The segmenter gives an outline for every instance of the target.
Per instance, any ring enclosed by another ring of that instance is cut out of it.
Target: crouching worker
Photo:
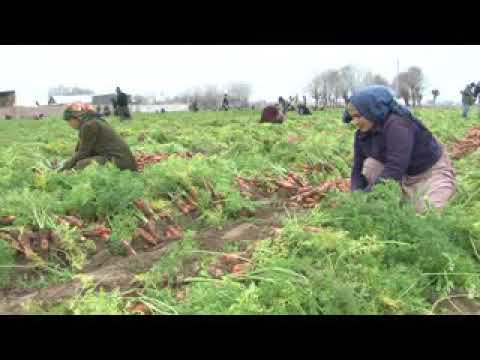
[[[64,113],[64,118],[72,128],[79,131],[79,140],[73,157],[67,161],[60,171],[71,169],[82,169],[89,165],[94,161],[102,165],[112,161],[118,168],[136,171],[137,165],[134,157],[128,146],[122,138],[102,119],[98,118],[92,106],[87,104],[76,103],[68,106]]]
[[[279,105],[269,105],[264,108],[261,115],[260,123],[277,123],[281,124],[285,121],[285,117],[281,110]]]
[[[354,141],[354,161],[351,177],[351,191],[359,190],[370,191],[373,186],[384,180],[393,179],[399,182],[404,193],[414,202],[417,212],[423,212],[426,208],[428,203],[438,209],[442,209],[455,192],[456,185],[454,168],[443,147],[426,127],[406,108],[397,103],[387,88],[383,86],[371,86],[352,96],[343,117],[345,123],[352,122],[357,128]]]

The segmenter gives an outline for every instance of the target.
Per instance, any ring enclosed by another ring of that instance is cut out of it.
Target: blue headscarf
[[[411,113],[409,109],[401,105],[396,102],[390,89],[387,87],[379,85],[375,85],[365,87],[356,94],[351,96],[349,100],[361,115],[378,126],[382,127],[385,121],[391,113],[395,114],[408,119],[416,123],[419,127],[428,131],[420,121]],[[346,109],[343,115],[343,122],[348,123],[353,119]]]

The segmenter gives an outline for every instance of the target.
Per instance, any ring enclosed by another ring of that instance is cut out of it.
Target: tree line
[[[315,107],[324,106],[337,106],[340,100],[346,103],[349,97],[365,86],[372,85],[382,85],[391,87],[398,99],[402,99],[407,106],[414,106],[421,105],[426,84],[425,77],[421,68],[417,66],[410,66],[407,71],[401,72],[390,82],[380,74],[376,74],[369,71],[364,71],[352,65],[348,65],[338,69],[328,69],[316,75],[308,85],[306,89],[311,97],[315,100]],[[439,94],[439,90],[432,90],[434,101]]]
[[[407,106],[417,106],[421,105],[426,84],[426,80],[422,69],[417,66],[411,66],[406,71],[398,73],[391,82],[381,75],[370,71],[361,69],[352,65],[347,65],[338,69],[328,69],[314,76],[304,90],[314,99],[316,109],[320,107],[333,107],[347,103],[349,97],[359,91],[362,87],[370,85],[382,85],[391,87],[397,99],[402,99]],[[188,90],[178,95],[160,101],[156,100],[155,104],[163,104],[175,102],[186,103],[196,102],[199,109],[211,110],[220,109],[225,94],[227,94],[230,107],[235,108],[246,108],[251,106],[250,98],[252,91],[251,85],[245,82],[235,82],[221,88],[216,85],[207,85]],[[62,95],[94,95],[93,90],[60,85],[49,89],[49,96]],[[140,104],[150,102],[147,97],[136,95],[133,101]],[[440,93],[438,89],[433,89],[433,105]],[[266,104],[264,100],[255,105]]]

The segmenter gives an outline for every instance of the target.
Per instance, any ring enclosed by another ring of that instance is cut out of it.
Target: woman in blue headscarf
[[[424,211],[427,202],[437,208],[443,208],[446,203],[455,192],[455,172],[446,152],[438,141],[426,127],[405,107],[398,104],[394,99],[389,89],[383,86],[368,86],[350,98],[342,120],[346,123],[352,122],[358,129],[355,134],[354,147],[354,162],[351,177],[351,191],[359,190],[370,191],[373,186],[383,180],[392,179],[399,182],[407,196],[414,200],[418,212]]]

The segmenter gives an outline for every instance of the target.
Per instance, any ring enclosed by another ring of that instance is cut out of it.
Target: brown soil
[[[171,246],[174,241],[166,243],[161,243],[145,252],[140,252],[135,256],[124,257],[120,256],[112,256],[107,249],[101,249],[91,257],[80,275],[91,280],[96,286],[109,290],[117,288],[124,290],[131,288],[136,274],[148,271],[163,255]],[[208,229],[199,233],[197,239],[203,249],[217,251],[224,249],[225,245],[230,242],[239,242],[243,251],[254,241],[268,238],[275,233],[274,229],[279,227],[281,212],[276,212],[272,210],[263,209],[255,214],[255,223],[243,219],[230,224],[221,229]],[[75,296],[84,288],[83,282],[79,279],[37,290],[12,288],[0,290],[0,314],[21,314],[25,311],[23,307],[26,301],[34,301],[40,304],[56,302]],[[198,271],[198,264],[195,259],[191,259],[190,263],[185,266],[184,272],[194,274]]]
[[[476,299],[469,299],[465,292],[458,289],[455,289],[450,295],[449,297],[442,300],[436,304],[434,312],[437,314],[450,315],[480,315],[480,302]]]
[[[284,207],[276,207],[274,203],[270,203],[268,207],[260,208],[256,212],[249,214],[252,217],[247,217],[231,222],[221,229],[212,228],[202,232],[197,235],[197,239],[202,247],[209,250],[220,249],[224,248],[227,243],[232,242],[242,242],[246,244],[253,241],[260,240],[270,237],[274,232],[272,230],[281,226],[281,219],[285,212]]]
[[[100,268],[82,273],[82,275],[90,278],[96,286],[109,290],[116,288],[122,289],[131,285],[134,278],[135,274],[147,271],[156,261],[158,261],[169,248],[168,246],[162,248],[140,254],[136,256],[124,258],[120,257],[105,259],[105,262],[100,262]],[[21,314],[23,311],[22,305],[27,300],[32,300],[40,303],[60,300],[71,297],[81,291],[83,287],[82,281],[78,279],[63,284],[55,285],[45,289],[33,290],[23,290],[16,289],[4,290],[0,299],[0,314]]]

